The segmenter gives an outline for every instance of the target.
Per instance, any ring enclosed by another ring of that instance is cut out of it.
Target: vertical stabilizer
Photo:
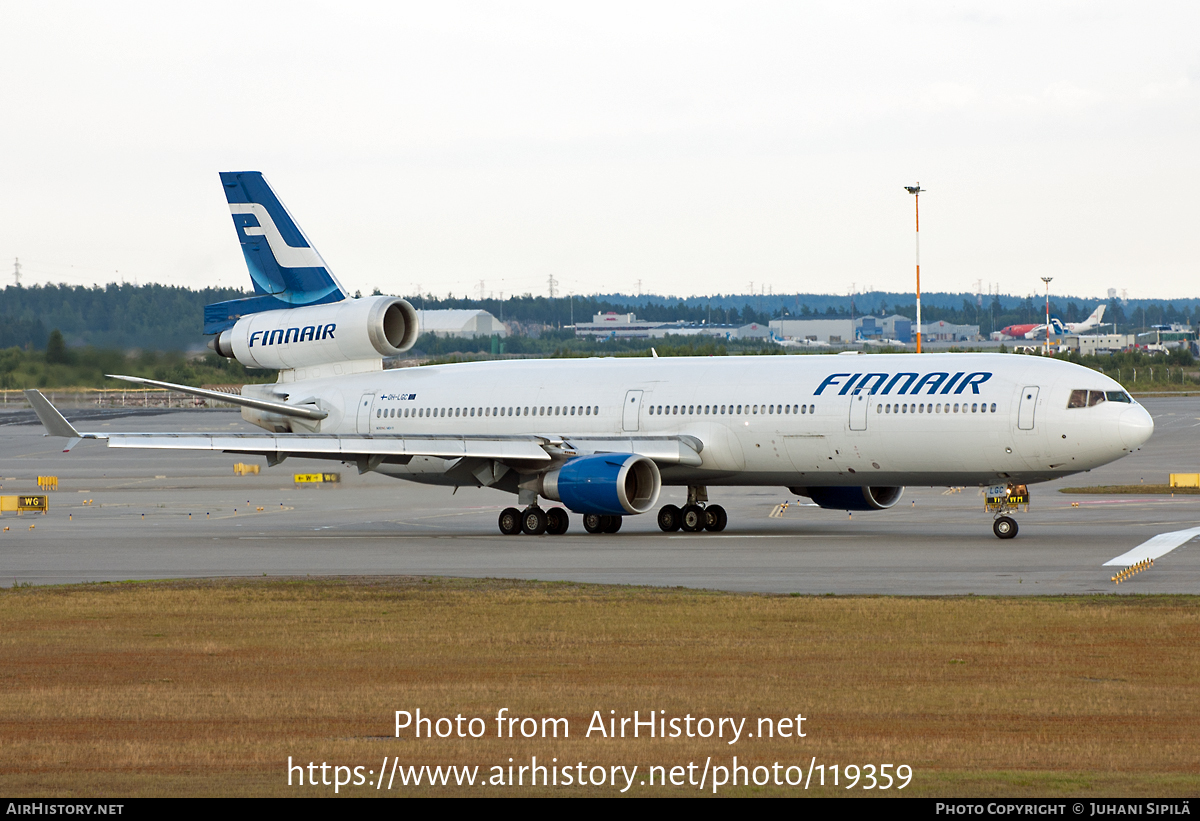
[[[341,301],[347,294],[332,274],[321,256],[293,219],[260,172],[222,172],[220,176],[256,294],[271,296],[283,303],[278,307],[295,307]]]

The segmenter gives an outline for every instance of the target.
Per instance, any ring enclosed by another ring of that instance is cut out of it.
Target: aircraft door
[[[859,393],[850,397],[851,401],[849,416],[849,424],[850,430],[857,431],[865,431],[867,427],[868,394]]]
[[[629,390],[626,395],[624,405],[622,418],[623,430],[627,432],[635,432],[639,430],[640,420],[640,413],[643,396],[643,390]]]
[[[359,402],[357,414],[357,432],[360,434],[370,434],[370,430],[372,405],[375,397],[374,393],[367,393],[362,395]]]
[[[1027,386],[1022,389],[1020,405],[1019,404],[1018,428],[1022,430],[1033,430],[1035,425],[1035,413],[1037,400],[1039,392],[1039,387],[1035,386]]]

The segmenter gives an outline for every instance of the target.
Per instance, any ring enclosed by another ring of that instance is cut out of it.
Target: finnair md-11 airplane
[[[503,534],[565,533],[573,510],[588,532],[617,532],[625,516],[654,511],[663,485],[687,487],[686,506],[663,505],[656,513],[661,530],[720,531],[727,525],[725,509],[710,502],[710,487],[783,486],[827,509],[885,510],[900,501],[904,486],[990,486],[989,496],[1008,499],[1012,488],[1092,469],[1136,450],[1153,432],[1152,418],[1118,383],[1100,373],[1058,360],[1003,354],[907,354],[675,358],[605,358],[479,362],[384,371],[382,359],[411,349],[418,335],[417,313],[406,300],[387,296],[350,298],[259,172],[220,174],[255,290],[255,296],[205,307],[205,328],[216,351],[247,366],[279,370],[275,384],[244,386],[239,396],[133,377],[118,378],[239,404],[244,418],[268,432],[243,434],[78,432],[38,391],[26,392],[49,434],[68,438],[67,451],[82,439],[104,439],[109,447],[182,449],[263,455],[272,467],[291,457],[332,459],[395,478],[437,485],[490,487],[516,495],[518,503],[499,514]],[[1001,539],[1015,537],[1018,527],[1002,503],[992,528]],[[542,509],[539,499],[563,504]]]

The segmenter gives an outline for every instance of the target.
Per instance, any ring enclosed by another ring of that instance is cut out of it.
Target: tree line
[[[198,289],[158,284],[112,284],[101,286],[39,285],[28,287],[10,285],[0,291],[0,349],[12,347],[44,350],[53,330],[60,330],[67,348],[93,347],[125,350],[182,351],[202,349],[208,340],[201,331],[204,305],[250,295],[231,287]],[[428,309],[482,309],[525,330],[560,329],[602,313],[634,313],[641,319],[660,322],[676,321],[737,326],[779,318],[838,317],[899,314],[915,318],[915,297],[910,294],[874,292],[849,296],[821,294],[722,295],[681,298],[613,294],[551,297],[527,294],[481,300],[456,296],[406,295],[416,307]],[[983,335],[1011,324],[1036,323],[1044,319],[1044,302],[1035,298],[995,295],[983,301],[970,294],[929,293],[922,296],[922,321],[978,325]],[[1109,301],[1105,319],[1124,333],[1171,321],[1200,326],[1200,299],[1184,299],[1167,302],[1150,300]],[[1068,322],[1080,321],[1090,314],[1100,300],[1051,299],[1051,312]]]

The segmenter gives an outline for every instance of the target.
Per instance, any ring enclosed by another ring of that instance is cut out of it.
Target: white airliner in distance
[[[830,348],[830,343],[818,340],[800,339],[787,339],[772,335],[769,339],[775,344],[785,348],[805,349]]]
[[[882,510],[897,504],[905,486],[990,486],[990,494],[1099,467],[1136,449],[1152,435],[1153,419],[1119,384],[1101,373],[1054,359],[1001,354],[925,354],[565,359],[477,362],[384,371],[381,359],[410,349],[418,336],[417,312],[403,299],[385,296],[350,298],[258,172],[220,174],[256,292],[255,296],[205,307],[205,328],[216,351],[252,367],[278,369],[275,384],[244,386],[240,396],[126,376],[118,378],[242,405],[242,416],[267,432],[251,434],[79,432],[38,391],[26,391],[49,435],[67,437],[66,451],[83,439],[106,440],[109,447],[194,450],[263,455],[272,467],[291,457],[330,459],[395,478],[440,485],[492,487],[518,497],[498,518],[503,534],[563,534],[574,511],[588,532],[616,532],[625,517],[655,511],[663,485],[687,487],[686,506],[664,505],[655,514],[662,530],[719,531],[728,523],[724,508],[710,502],[710,489],[731,486],[783,486],[827,509]],[[1016,522],[1000,510],[992,527],[1002,539],[1017,535]],[[538,500],[562,503],[544,510]]]
[[[1107,305],[1100,304],[1085,321],[1074,323],[1063,323],[1056,317],[1052,317],[1050,326],[1051,336],[1060,336],[1070,333],[1078,334],[1087,332],[1099,326]],[[1041,340],[1046,338],[1047,324],[1023,324],[1007,326],[1000,331],[1001,337],[1011,339],[1020,339]]]
[[[1072,333],[1081,333],[1092,330],[1102,324],[1102,319],[1107,306],[1102,303],[1084,321],[1076,323],[1066,323],[1065,326],[1068,331]]]

